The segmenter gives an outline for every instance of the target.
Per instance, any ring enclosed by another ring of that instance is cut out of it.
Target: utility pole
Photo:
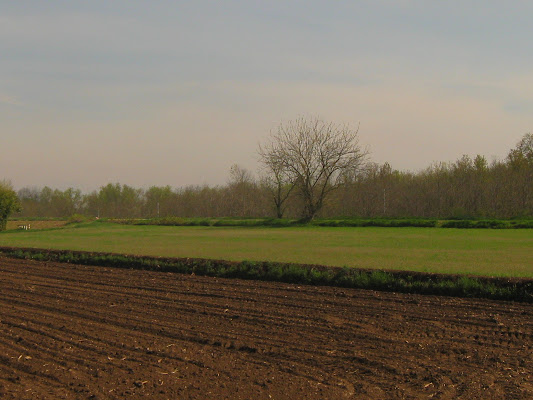
[[[158,200],[157,205],[157,216],[159,219],[160,215],[160,204]]]

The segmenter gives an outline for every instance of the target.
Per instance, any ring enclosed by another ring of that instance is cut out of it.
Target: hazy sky
[[[90,190],[113,181],[140,187],[153,185],[224,184],[232,163],[257,170],[256,147],[280,122],[308,115],[360,127],[360,142],[368,147],[375,162],[389,161],[394,168],[418,170],[435,161],[454,161],[463,154],[502,158],[533,125],[533,1],[389,1],[379,0],[357,1],[133,1],[23,1],[0,0],[0,179],[10,179],[17,188],[28,186],[74,187]]]

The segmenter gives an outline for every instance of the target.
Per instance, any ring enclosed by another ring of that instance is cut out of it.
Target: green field
[[[0,234],[0,246],[11,246],[94,251],[176,257],[191,257],[233,260],[262,260],[370,268],[397,269],[432,272],[502,276],[533,277],[533,234],[532,230],[452,229],[426,228],[350,228],[302,227],[282,228],[135,226],[94,222],[89,224],[49,230],[19,231],[7,231]]]

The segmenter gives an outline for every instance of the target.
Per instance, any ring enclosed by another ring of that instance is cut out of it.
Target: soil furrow
[[[163,273],[0,258],[0,356],[0,397],[8,399],[115,398],[245,399],[416,398],[502,398],[525,399],[533,397],[533,307],[529,304],[415,295],[213,278]]]

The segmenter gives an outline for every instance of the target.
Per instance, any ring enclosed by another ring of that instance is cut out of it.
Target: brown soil
[[[460,399],[533,399],[533,304],[451,298],[225,279],[0,258],[0,399],[113,399],[150,397],[156,399],[389,399],[411,398]]]
[[[58,228],[66,225],[68,221],[50,220],[51,221],[45,220],[15,220],[11,221],[7,221],[7,225],[6,229],[10,230],[14,229],[18,229],[19,226],[24,225],[30,225],[30,230],[41,229]]]

